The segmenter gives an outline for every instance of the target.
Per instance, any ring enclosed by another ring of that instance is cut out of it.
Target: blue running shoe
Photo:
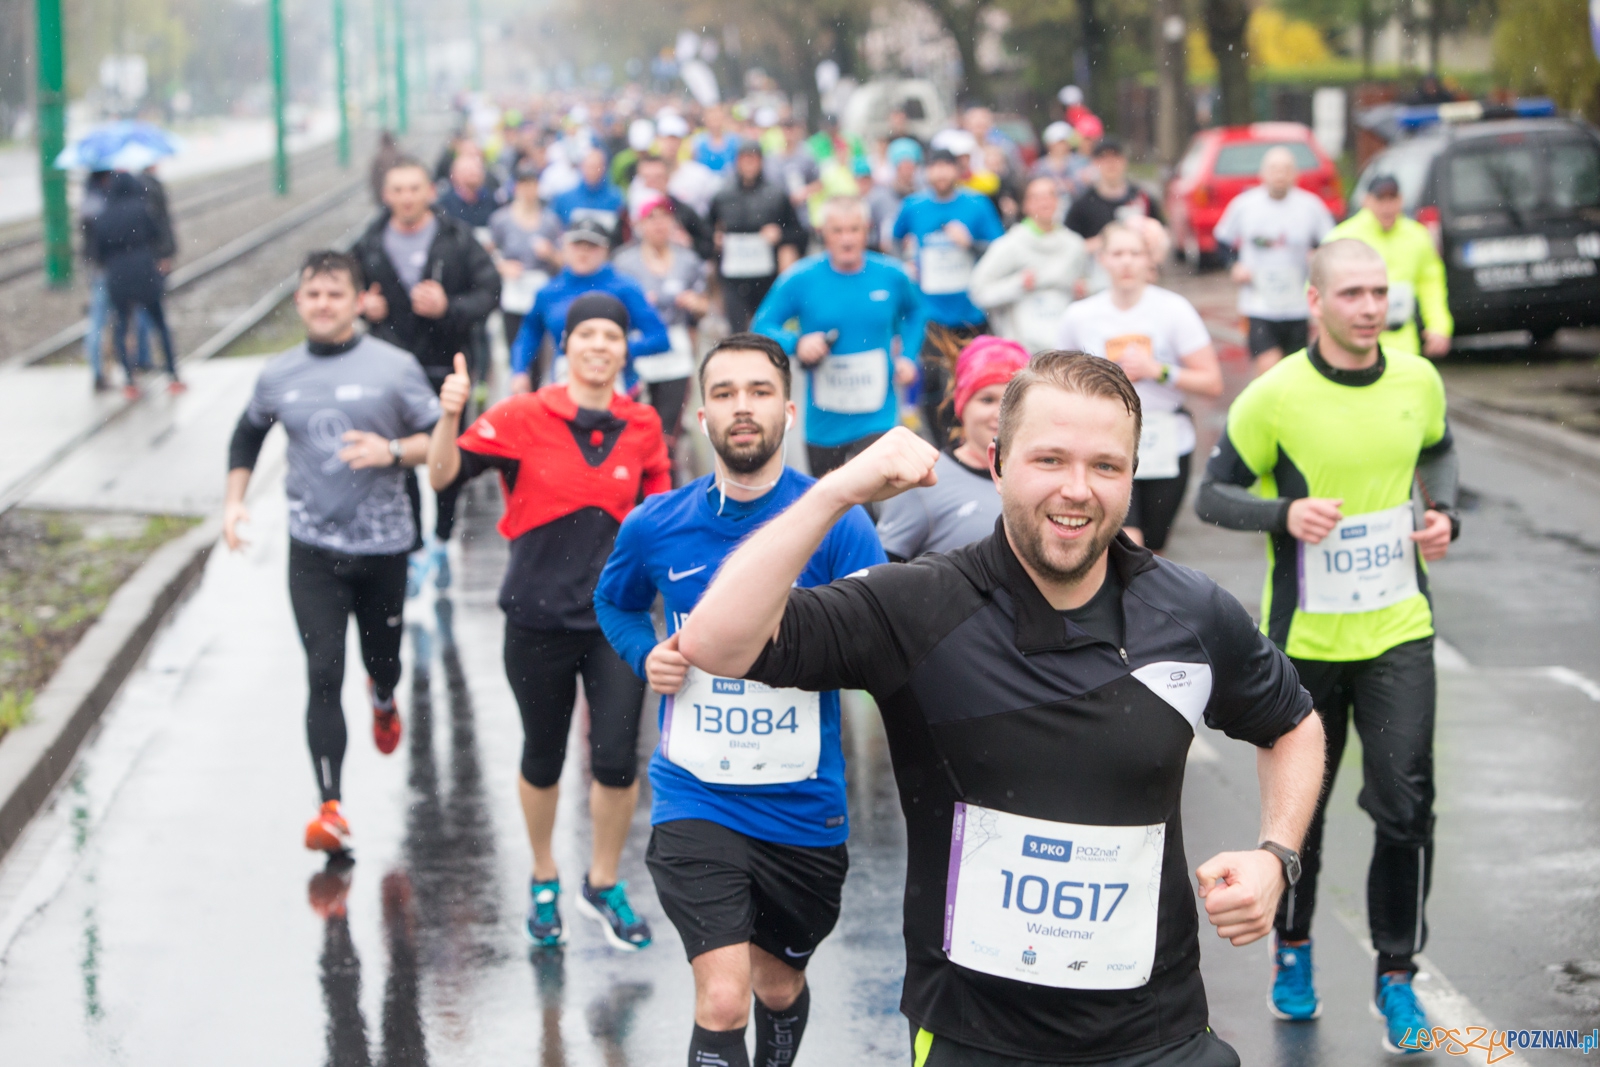
[[[1418,1035],[1430,1029],[1430,1025],[1412,987],[1412,974],[1389,973],[1379,976],[1375,1007],[1385,1022],[1384,1049],[1390,1053],[1412,1055],[1431,1050],[1431,1039],[1425,1042],[1418,1041]]]
[[[524,930],[530,942],[536,946],[551,947],[566,944],[566,935],[557,904],[560,893],[560,885],[558,879],[545,882],[532,882],[530,889],[532,901],[526,920]]]
[[[1269,1000],[1269,1009],[1276,1018],[1287,1021],[1310,1021],[1321,1015],[1321,1002],[1314,989],[1311,941],[1307,940],[1304,944],[1292,945],[1278,942],[1274,953],[1275,977]]]
[[[442,591],[451,587],[452,575],[447,550],[447,544],[443,542],[434,542],[428,550],[429,564],[433,571],[435,588]]]
[[[426,580],[431,567],[431,555],[424,549],[410,554],[408,561],[406,595],[408,599],[419,596]]]
[[[594,919],[601,925],[607,940],[613,947],[626,951],[639,951],[649,946],[652,940],[652,933],[647,923],[636,915],[629,902],[625,890],[626,882],[620,882],[606,889],[596,890],[590,885],[586,874],[577,907],[580,911]]]

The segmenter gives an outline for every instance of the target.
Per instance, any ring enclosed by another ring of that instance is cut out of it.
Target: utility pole
[[[345,41],[345,9],[344,0],[332,0],[332,19],[333,45],[335,53],[335,87],[339,121],[338,136],[338,160],[341,168],[348,168],[351,160],[351,151]]]
[[[1166,165],[1177,164],[1191,131],[1193,111],[1188,88],[1186,53],[1187,28],[1182,0],[1157,0],[1153,7],[1155,53],[1157,61],[1156,145],[1158,158]]]
[[[397,132],[402,135],[408,132],[409,125],[408,102],[408,74],[406,60],[406,37],[404,0],[394,0],[394,66],[396,93]]]
[[[285,45],[282,6],[282,0],[269,0],[269,13],[275,130],[274,187],[278,196],[287,196],[289,192],[289,172],[286,145],[286,100]]]
[[[483,91],[483,57],[480,0],[469,0],[469,19],[472,42],[472,65],[471,86],[474,91]]]
[[[66,173],[55,167],[55,160],[65,147],[65,109],[63,29],[60,0],[37,0],[38,67],[37,86],[37,114],[47,285],[52,288],[65,288],[71,284],[73,266],[70,219],[68,211]]]
[[[387,15],[386,0],[373,0],[373,17],[376,42],[375,57],[380,127],[388,130],[391,124],[388,73],[388,47],[386,27]]]

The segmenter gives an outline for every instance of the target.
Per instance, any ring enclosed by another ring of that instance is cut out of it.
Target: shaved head
[[[1374,267],[1386,273],[1386,266],[1380,254],[1365,242],[1350,237],[1323,243],[1312,256],[1309,271],[1309,285],[1320,291],[1327,291],[1339,275],[1350,269],[1364,269]]]

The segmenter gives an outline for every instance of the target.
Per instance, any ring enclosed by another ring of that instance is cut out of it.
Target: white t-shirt
[[[1213,231],[1218,241],[1236,248],[1239,260],[1252,272],[1252,282],[1239,288],[1238,309],[1244,316],[1279,321],[1307,319],[1309,313],[1305,294],[1309,254],[1336,224],[1320,197],[1294,186],[1283,199],[1274,199],[1263,186],[1256,186],[1232,199]]]
[[[1130,346],[1147,347],[1156,361],[1180,368],[1180,357],[1209,345],[1213,342],[1197,311],[1184,297],[1163,288],[1148,284],[1137,304],[1126,310],[1115,307],[1110,289],[1071,304],[1063,316],[1058,342],[1060,349],[1085,352],[1104,358],[1115,358]],[[1184,404],[1184,395],[1176,386],[1146,378],[1133,383],[1145,412],[1179,412]],[[1179,456],[1191,453],[1196,446],[1192,420],[1182,416],[1176,429]]]

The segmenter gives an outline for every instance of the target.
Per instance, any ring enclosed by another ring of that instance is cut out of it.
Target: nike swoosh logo
[[[678,572],[669,567],[668,575],[669,581],[676,582],[680,580],[704,571],[708,565],[702,565],[682,572]]]
[[[808,950],[804,952],[796,952],[786,947],[784,951],[788,957],[797,959],[809,956],[815,950]]]

